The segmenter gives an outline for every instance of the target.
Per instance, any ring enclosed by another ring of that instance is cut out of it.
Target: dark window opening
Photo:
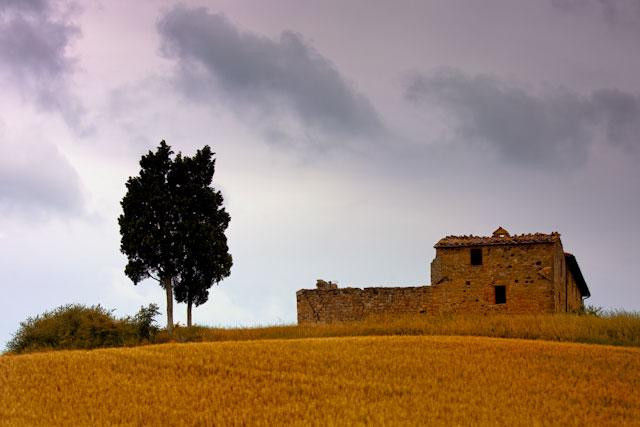
[[[495,291],[495,303],[498,304],[505,304],[506,302],[506,287],[504,286],[496,286],[494,287]]]
[[[470,251],[471,265],[482,265],[482,249],[480,248],[472,248]]]

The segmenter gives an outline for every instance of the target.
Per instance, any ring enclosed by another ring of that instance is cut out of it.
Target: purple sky
[[[162,139],[187,155],[207,143],[217,152],[216,186],[223,191],[232,220],[228,235],[234,262],[231,276],[212,292],[210,302],[194,310],[194,322],[211,325],[252,325],[294,322],[296,290],[323,278],[345,286],[426,285],[435,241],[447,234],[488,234],[500,224],[513,233],[560,231],[566,251],[575,253],[593,295],[588,304],[640,311],[636,269],[640,233],[640,0],[445,1],[321,1],[124,1],[0,0],[0,287],[0,342],[5,342],[24,318],[69,302],[103,305],[124,316],[153,301],[164,307],[162,289],[153,281],[134,286],[124,275],[116,220],[127,177],[138,173],[138,158]],[[184,322],[186,308],[178,305],[178,320]]]

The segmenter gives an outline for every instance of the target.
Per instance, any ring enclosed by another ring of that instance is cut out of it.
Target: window
[[[495,291],[495,304],[506,304],[506,287],[504,286],[496,286],[494,287]]]
[[[470,257],[471,265],[482,265],[482,249],[480,248],[472,248],[470,251]]]

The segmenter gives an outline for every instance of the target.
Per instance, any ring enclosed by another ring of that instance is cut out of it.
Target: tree
[[[167,330],[171,334],[173,326],[173,292],[172,279],[177,273],[180,253],[175,242],[175,224],[177,220],[173,206],[171,186],[168,179],[173,162],[171,149],[163,140],[156,152],[150,151],[140,159],[140,176],[129,178],[126,184],[127,192],[121,202],[123,212],[118,219],[121,236],[121,251],[129,258],[124,273],[136,284],[147,278],[153,278],[165,289],[167,301]]]
[[[217,239],[216,249],[222,249],[220,233],[224,236],[224,231],[228,225],[230,218],[222,206],[222,195],[209,187],[213,176],[214,166],[213,154],[207,145],[192,158],[184,157],[179,153],[173,160],[171,147],[162,140],[155,153],[150,151],[141,158],[139,176],[129,178],[126,184],[127,192],[121,203],[123,212],[118,219],[121,235],[121,251],[129,258],[124,273],[136,284],[147,278],[155,279],[166,290],[167,308],[167,330],[170,335],[173,329],[173,295],[174,285],[179,284],[182,292],[183,283],[194,275],[193,271],[200,272],[202,285],[210,276],[208,272],[212,268],[205,263],[225,258],[221,254],[206,259],[200,255],[194,258],[197,248],[206,247],[209,240]],[[205,216],[200,205],[210,209],[213,205],[211,199],[216,202],[222,214]],[[202,298],[191,297],[192,302],[201,303]],[[227,252],[228,262],[227,277],[231,262],[231,257]],[[224,238],[224,249],[226,249],[226,238]]]
[[[181,191],[177,194],[181,217],[178,225],[179,233],[185,252],[185,257],[175,281],[175,291],[176,301],[187,303],[187,326],[192,326],[192,305],[198,306],[208,301],[209,288],[229,276],[233,258],[229,253],[225,232],[231,219],[223,206],[224,200],[222,194],[211,186],[215,168],[214,154],[207,145],[191,158],[178,155],[175,160],[172,175],[173,181],[179,185]]]

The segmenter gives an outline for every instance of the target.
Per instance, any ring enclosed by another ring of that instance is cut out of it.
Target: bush
[[[605,311],[602,307],[590,305],[586,305],[586,306],[583,305],[578,313],[578,314],[582,315],[586,315],[600,317],[604,315]]]
[[[142,306],[138,312],[133,318],[133,322],[136,326],[139,339],[150,342],[154,340],[159,330],[159,329],[155,324],[155,317],[160,314],[159,307],[155,304],[152,303],[147,307]]]
[[[89,307],[78,304],[68,304],[34,317],[30,317],[21,323],[18,330],[7,344],[7,351],[14,353],[20,353],[36,351],[60,349],[88,349],[132,345],[149,342],[153,339],[158,329],[154,324],[154,318],[158,313],[158,307],[154,304],[144,307],[132,318],[128,317],[118,319],[108,310],[99,305]]]

